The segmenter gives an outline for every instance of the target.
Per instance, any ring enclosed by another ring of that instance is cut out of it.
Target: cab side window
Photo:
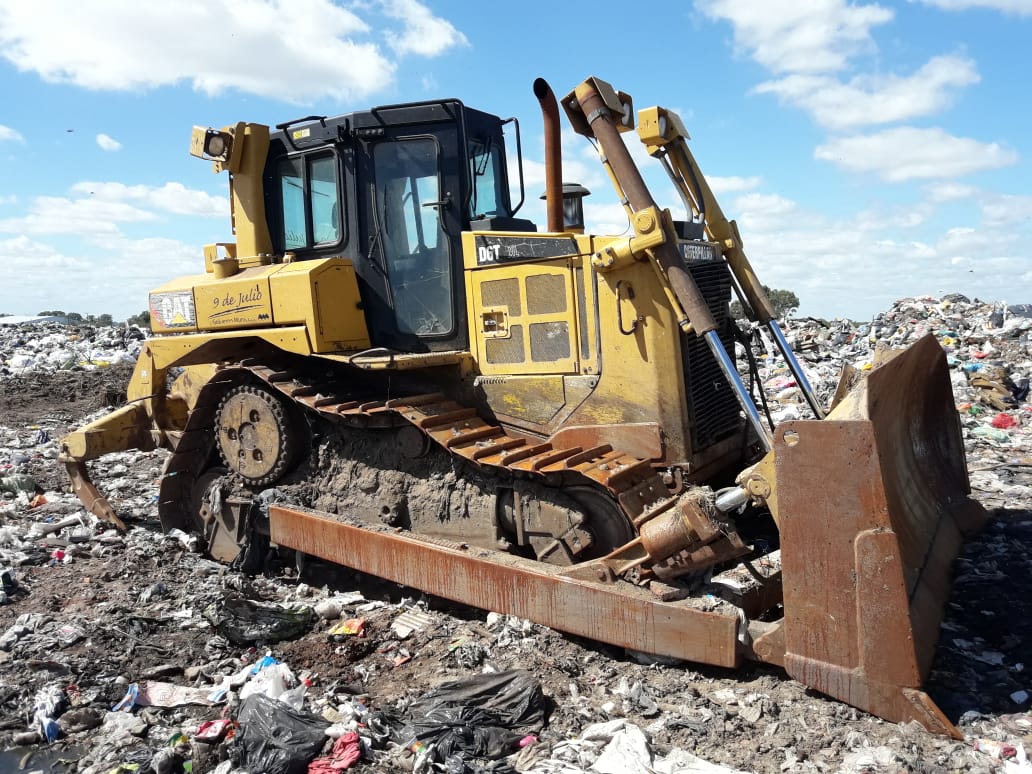
[[[490,137],[474,136],[468,142],[468,160],[472,185],[472,195],[470,199],[470,218],[475,219],[487,217],[510,216],[509,208],[506,203],[507,197],[504,187],[506,180],[501,149],[491,141]]]
[[[341,214],[341,201],[337,159],[333,154],[283,158],[278,162],[276,172],[282,207],[282,242],[286,251],[339,243],[344,237]]]

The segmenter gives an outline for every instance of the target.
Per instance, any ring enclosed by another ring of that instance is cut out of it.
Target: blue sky
[[[521,214],[543,224],[543,141],[532,81],[540,75],[561,95],[594,74],[633,96],[637,107],[657,104],[679,111],[692,136],[692,148],[729,216],[738,220],[751,261],[765,284],[795,291],[807,316],[867,318],[904,296],[953,292],[1012,303],[1032,302],[1032,111],[1027,80],[1032,67],[1032,0],[711,0],[638,6],[625,3],[471,3],[452,0],[179,0],[175,3],[131,3],[126,0],[0,0],[0,312],[29,315],[48,308],[125,317],[146,308],[146,291],[174,276],[200,272],[203,243],[230,240],[226,178],[187,154],[191,126],[253,121],[271,124],[313,113],[332,115],[381,104],[453,96],[484,110],[521,119],[530,200]],[[589,231],[621,234],[628,225],[590,144],[564,130],[564,177],[593,191],[585,203]],[[635,146],[658,201],[679,213],[678,200],[661,170]]]

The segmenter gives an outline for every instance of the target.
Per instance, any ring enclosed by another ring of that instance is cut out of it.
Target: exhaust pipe
[[[560,232],[564,230],[562,194],[562,163],[558,104],[550,85],[542,78],[537,78],[533,84],[533,91],[541,106],[545,138],[545,162],[547,230],[551,232]]]

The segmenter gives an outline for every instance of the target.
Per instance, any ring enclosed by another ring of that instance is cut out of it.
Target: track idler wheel
[[[280,479],[293,465],[306,441],[301,420],[295,416],[294,409],[277,396],[262,388],[250,385],[240,385],[228,391],[220,403],[216,418],[216,435],[219,451],[228,468],[238,474],[248,486],[257,487],[269,485]]]

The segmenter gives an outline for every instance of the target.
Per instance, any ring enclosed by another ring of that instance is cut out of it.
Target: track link
[[[203,527],[187,508],[195,483],[214,457],[214,426],[219,402],[226,389],[246,381],[257,381],[302,407],[330,421],[358,428],[413,426],[450,455],[495,477],[531,480],[552,487],[586,486],[609,493],[635,530],[677,504],[678,496],[673,496],[649,462],[606,445],[590,447],[563,446],[518,435],[481,417],[473,407],[465,406],[440,392],[385,399],[355,396],[297,370],[275,368],[253,361],[244,361],[224,369],[202,389],[164,474],[159,499],[159,511],[164,527],[203,531]]]
[[[394,425],[401,421],[416,427],[447,452],[478,468],[517,477],[536,479],[550,485],[598,485],[614,496],[631,523],[638,523],[643,514],[653,515],[666,509],[676,501],[649,462],[604,445],[589,448],[557,446],[550,442],[536,442],[515,434],[482,418],[474,408],[465,406],[441,393],[428,393],[384,400],[363,400],[323,393],[320,387],[301,373],[258,365],[242,365],[252,375],[306,408],[332,420],[363,427]]]

